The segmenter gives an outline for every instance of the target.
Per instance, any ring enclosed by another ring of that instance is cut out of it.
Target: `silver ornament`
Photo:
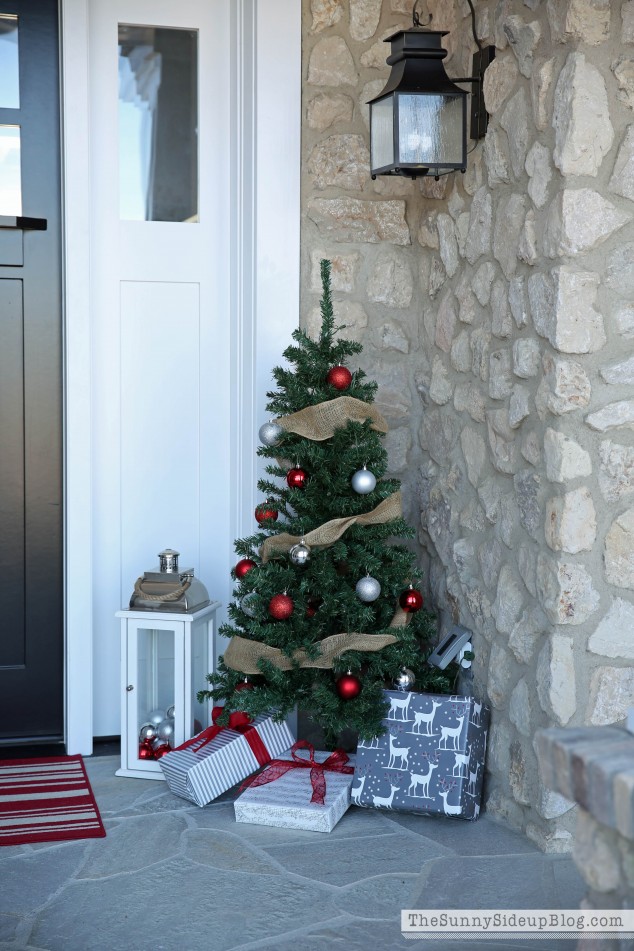
[[[351,481],[352,487],[359,494],[367,494],[372,492],[376,486],[376,477],[365,466],[353,474]]]
[[[310,560],[311,554],[311,549],[303,540],[291,547],[289,551],[289,556],[292,563],[297,566],[302,567],[306,566]]]
[[[164,709],[154,709],[149,713],[146,720],[156,727],[160,722],[166,718],[166,713]]]
[[[254,618],[257,613],[257,605],[258,597],[256,592],[252,591],[245,595],[240,602],[240,609],[249,617]]]
[[[167,719],[174,719],[175,715],[175,707],[176,706],[172,705],[167,708],[166,715]]]
[[[266,446],[271,447],[276,445],[284,430],[275,421],[270,421],[261,425],[259,432],[260,441]]]
[[[148,740],[154,740],[157,736],[157,730],[155,725],[149,722],[143,724],[140,728],[139,737],[139,741],[142,742]]]
[[[415,674],[409,669],[403,666],[394,681],[394,686],[398,691],[405,692],[411,691],[413,689],[415,682]]]
[[[174,734],[174,720],[170,718],[165,718],[157,725],[157,734],[160,739],[165,742],[169,742]]]
[[[375,601],[381,595],[381,585],[377,580],[369,575],[360,579],[357,583],[355,589],[357,595],[361,601],[368,603]]]

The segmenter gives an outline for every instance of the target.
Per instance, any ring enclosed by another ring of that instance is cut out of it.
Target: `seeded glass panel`
[[[208,688],[206,676],[211,667],[208,654],[208,622],[206,618],[192,623],[191,646],[192,710],[192,717],[191,722],[185,721],[185,730],[189,729],[186,737],[197,733],[209,724],[207,714],[207,702],[199,702],[197,698],[198,691]]]
[[[442,95],[420,95],[400,94],[399,99],[399,161],[404,164],[420,164],[424,165],[445,164],[459,165],[463,160],[463,122],[462,117],[463,97]]]
[[[0,14],[0,108],[19,108],[20,104],[19,93],[19,60],[18,37],[18,16],[9,14]]]
[[[165,714],[168,707],[174,704],[175,694],[175,653],[174,632],[168,630],[138,629],[138,669],[136,673],[137,690],[136,695],[138,728],[147,721],[150,713],[159,710]]]
[[[129,220],[192,222],[198,220],[198,108],[197,97],[198,75],[198,36],[197,31],[119,24],[119,139],[120,217]]]
[[[372,131],[371,146],[371,164],[373,170],[392,165],[394,161],[393,98],[391,95],[371,104],[371,127]]]
[[[22,212],[21,173],[21,152],[20,127],[12,125],[0,125],[0,215],[13,216],[20,216]]]

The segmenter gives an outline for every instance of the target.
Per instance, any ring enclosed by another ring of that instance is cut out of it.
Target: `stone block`
[[[359,342],[364,338],[368,322],[368,316],[361,304],[357,302],[347,300],[335,301],[337,324],[340,328],[335,335],[335,339],[353,340]],[[312,339],[318,339],[321,327],[322,319],[320,309],[317,305],[311,310],[306,321],[305,330]]]
[[[537,432],[530,430],[523,434],[520,450],[522,455],[531,465],[536,466],[540,464],[542,455],[540,438]],[[511,413],[509,409],[509,418],[511,421]]]
[[[571,810],[575,806],[575,802],[560,794],[554,791],[541,786],[536,806],[537,813],[546,819],[552,819],[560,817]]]
[[[491,286],[495,273],[495,266],[490,262],[484,262],[478,268],[472,280],[472,289],[479,303],[484,306],[489,303],[491,292]]]
[[[576,689],[573,641],[571,637],[558,634],[549,637],[539,653],[536,672],[537,692],[541,708],[559,724],[563,726],[569,721],[576,711]]]
[[[312,18],[311,32],[315,33],[320,32],[336,24],[341,18],[343,14],[343,0],[311,0],[310,7]]]
[[[611,503],[616,503],[634,494],[634,447],[612,443],[609,439],[601,443],[599,451],[600,466],[599,471],[599,485],[604,498]]]
[[[626,718],[628,709],[634,705],[634,668],[630,667],[599,667],[593,671],[590,683],[590,701],[588,707],[588,719],[594,726],[604,726],[614,723],[618,723]]]
[[[634,125],[630,125],[619,150],[611,179],[608,187],[613,193],[634,201]]]
[[[498,582],[496,599],[492,609],[498,631],[502,634],[510,634],[517,622],[522,610],[524,599],[524,592],[515,572],[510,566],[505,564],[501,569]]]
[[[507,184],[511,181],[510,160],[507,136],[493,125],[490,125],[485,136],[483,158],[487,171],[488,182],[491,187],[501,184]],[[488,75],[490,66],[484,76]]]
[[[531,695],[525,678],[521,678],[514,688],[511,694],[509,704],[509,718],[523,736],[529,737],[532,733],[532,712]]]
[[[628,242],[618,246],[609,255],[603,277],[603,282],[609,289],[613,290],[620,296],[630,300],[634,294],[634,243]]]
[[[511,165],[515,178],[520,179],[523,172],[528,149],[529,139],[532,129],[532,117],[530,113],[527,95],[522,85],[508,102],[500,118],[500,123],[508,135]]]
[[[532,605],[524,610],[521,616],[514,626],[509,637],[509,646],[517,660],[523,664],[531,663],[535,650],[548,630],[549,625],[545,616],[538,605]]]
[[[514,550],[517,540],[517,529],[520,518],[520,512],[514,494],[508,493],[501,497],[499,510],[500,514],[496,527],[500,538],[509,549]]]
[[[591,395],[591,384],[582,366],[577,362],[561,358],[554,358],[546,354],[543,359],[544,379],[547,388],[546,405],[551,412],[556,415],[562,415],[588,406]]]
[[[465,246],[465,255],[469,263],[473,265],[481,255],[489,253],[491,245],[492,213],[492,197],[490,191],[482,186],[475,194],[472,203],[470,217],[470,223]]]
[[[434,257],[431,264],[429,276],[429,296],[433,301],[444,285],[447,279],[447,275],[442,263],[438,257]]]
[[[585,486],[547,500],[545,516],[545,532],[546,542],[552,550],[573,553],[592,550],[596,537],[597,525],[595,508],[590,491]]]
[[[391,419],[398,419],[409,417],[412,403],[409,388],[403,386],[403,375],[401,365],[391,366],[381,361],[373,368],[372,375],[379,384],[376,397],[376,405],[379,411]]]
[[[355,252],[343,255],[334,255],[322,250],[316,250],[311,253],[311,290],[318,292],[322,290],[320,268],[321,260],[328,258],[331,263],[331,285],[334,292],[352,293],[355,289],[356,283],[356,276],[361,255]]]
[[[384,304],[390,307],[405,308],[411,303],[413,291],[413,278],[408,261],[401,252],[394,250],[386,250],[379,255],[372,266],[367,283],[367,293],[370,300],[374,302]]]
[[[614,325],[617,333],[628,339],[634,338],[634,305],[628,304],[622,304],[617,307],[613,314]]]
[[[480,378],[483,382],[487,382],[488,378],[489,364],[489,351],[491,336],[483,326],[475,330],[471,333],[470,340],[472,355],[472,371],[475,376]]]
[[[555,133],[554,163],[564,175],[581,175],[596,176],[604,158],[612,146],[614,133],[611,123],[605,81],[597,68],[586,61],[583,53],[571,51],[560,74],[556,89],[552,123]]]
[[[451,362],[454,369],[458,372],[466,372],[471,369],[472,361],[472,357],[468,331],[462,330],[458,336],[453,340],[451,348]]]
[[[450,352],[457,319],[455,308],[455,299],[452,291],[447,291],[440,301],[436,317],[435,332],[435,342],[438,347],[446,353]]]
[[[352,198],[313,198],[308,201],[307,215],[317,226],[322,235],[334,241],[369,243],[389,242],[398,245],[409,245],[411,241],[409,228],[405,219],[405,202],[401,200],[371,201]]]
[[[544,455],[547,477],[551,482],[564,483],[574,479],[590,475],[592,471],[591,456],[578,443],[564,434],[549,427],[544,434]]]
[[[491,327],[493,335],[499,338],[507,338],[511,336],[513,329],[512,319],[510,312],[508,296],[508,288],[505,282],[500,279],[495,281],[491,290],[491,306],[492,316]]]
[[[506,55],[495,58],[485,73],[483,87],[486,109],[490,116],[498,112],[514,88],[518,78],[518,67],[513,57]]]
[[[520,384],[515,384],[512,388],[510,396],[509,407],[509,424],[513,430],[520,426],[523,420],[529,417],[531,413],[530,402],[530,390],[526,387]]]
[[[540,603],[548,618],[553,624],[564,625],[580,625],[593,615],[598,607],[600,598],[592,583],[592,576],[581,564],[561,562],[543,553],[539,553],[537,563],[537,590]]]
[[[589,45],[600,45],[608,38],[610,29],[610,0],[568,0],[564,3],[559,0],[548,0],[547,5],[548,16],[553,40],[560,43],[567,43],[576,38]]]
[[[358,98],[359,110],[364,123],[368,131],[370,127],[370,117],[369,102],[378,96],[386,84],[383,79],[375,79],[367,82],[362,87],[361,92]],[[378,179],[374,183],[376,187]]]
[[[634,43],[634,0],[624,0],[621,7],[622,26],[621,33],[621,42],[625,44],[630,43]]]
[[[323,131],[338,122],[348,123],[352,121],[354,104],[352,98],[344,94],[335,94],[319,93],[307,102],[307,121],[310,128]]]
[[[509,349],[502,349],[491,353],[489,357],[489,395],[492,399],[501,400],[509,396],[512,390],[513,384],[511,368],[511,353]]]
[[[406,427],[399,427],[390,430],[385,437],[384,446],[388,456],[388,470],[391,474],[402,472],[407,468],[409,452],[412,446],[412,438],[410,430]]]
[[[625,103],[630,109],[634,109],[634,60],[625,56],[620,58],[612,64],[612,70],[618,84],[617,99],[621,102]]]
[[[417,238],[423,248],[439,249],[439,240],[437,224],[438,213],[434,211],[423,214],[419,227]]]
[[[628,660],[634,660],[634,604],[621,598],[614,598],[608,612],[602,619],[588,641],[588,651],[607,657]]]
[[[528,193],[535,206],[541,209],[548,201],[548,189],[552,176],[550,151],[538,141],[535,141],[527,154],[525,168],[529,176]]]
[[[527,282],[534,327],[540,335],[546,337],[555,349],[565,353],[589,353],[602,348],[606,341],[602,315],[594,308],[600,277],[595,272],[577,271],[567,266],[560,266],[552,269],[549,275],[539,273],[531,276]]]
[[[603,827],[584,809],[579,809],[575,833],[573,856],[576,865],[588,886],[596,892],[603,893],[615,891],[619,887],[620,873],[618,851],[612,848],[608,839],[609,831]]]
[[[342,37],[334,36],[329,36],[321,38],[314,46],[309,57],[307,82],[311,85],[336,87],[344,85],[356,85],[358,80],[358,73],[348,46]]]
[[[483,579],[485,584],[489,589],[497,586],[500,570],[505,557],[502,547],[496,538],[491,542],[487,541],[478,547],[478,558]]]
[[[618,516],[613,522],[607,533],[605,540],[604,558],[606,578],[609,583],[621,587],[634,590],[634,508],[630,508]]]
[[[389,350],[405,354],[410,353],[410,342],[406,332],[402,325],[398,322],[393,320],[388,320],[377,329],[372,335],[372,340],[374,345],[377,349],[389,351]]]
[[[381,13],[382,0],[350,0],[350,33],[353,39],[360,41],[366,40],[374,35],[378,26]]]
[[[455,227],[453,219],[447,214],[442,213],[437,216],[437,225],[440,256],[448,276],[451,277],[456,273],[459,264],[458,247],[455,234]]]
[[[597,191],[589,188],[563,189],[551,205],[544,237],[544,250],[549,257],[567,256],[572,257],[594,249],[631,220],[631,214],[617,208]]]
[[[606,383],[614,385],[630,385],[634,383],[634,357],[630,357],[626,359],[602,368],[600,374]]]
[[[587,416],[586,421],[591,428],[601,432],[605,432],[613,428],[625,426],[631,428],[634,421],[634,400],[624,400],[609,404],[602,409]]]
[[[509,284],[509,302],[513,317],[519,329],[527,325],[529,320],[529,310],[526,295],[525,280],[523,276],[517,276],[512,278]]]
[[[493,465],[500,472],[510,474],[515,472],[517,465],[517,448],[514,431],[510,428],[507,410],[495,410],[487,412],[487,427],[489,443]]]
[[[486,447],[483,439],[477,432],[466,428],[462,430],[460,439],[462,449],[467,467],[467,475],[470,483],[476,488],[480,480],[486,459]]]
[[[485,403],[483,396],[478,387],[473,383],[457,384],[454,395],[454,409],[458,412],[467,411],[471,417],[476,422],[484,422],[486,418]]]
[[[531,97],[534,121],[538,131],[544,131],[550,126],[552,113],[556,61],[553,57],[534,65],[531,77]]]
[[[530,468],[517,473],[514,477],[514,493],[520,515],[520,522],[531,537],[536,538],[540,527],[541,517],[540,491],[541,485],[541,480],[539,475]]]
[[[512,15],[505,19],[503,29],[512,50],[517,58],[519,69],[523,76],[530,78],[533,64],[533,54],[541,36],[541,27],[538,20],[527,24],[520,16]]]
[[[512,794],[515,801],[524,805],[529,805],[531,797],[532,778],[527,767],[525,754],[522,744],[519,740],[513,740],[510,745],[510,764],[508,778]]]
[[[432,376],[429,391],[429,395],[433,402],[439,405],[443,405],[449,401],[453,395],[453,387],[451,383],[448,379],[447,371],[442,360],[439,356],[435,356],[432,368]]]
[[[312,177],[312,184],[315,189],[320,190],[330,187],[362,191],[369,181],[370,158],[369,151],[361,135],[347,134],[333,134],[313,147],[307,161],[307,171]]]
[[[446,466],[448,458],[456,442],[458,435],[457,426],[452,417],[444,414],[439,410],[430,410],[424,415],[419,432],[420,445],[423,449],[427,449],[433,460],[441,466]]]
[[[540,252],[538,251],[537,240],[536,220],[534,210],[530,209],[527,213],[520,236],[518,246],[518,256],[519,260],[531,266],[535,265],[540,258]]]

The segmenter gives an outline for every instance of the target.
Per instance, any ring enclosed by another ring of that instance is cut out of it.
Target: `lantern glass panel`
[[[138,692],[137,697],[137,711],[138,727],[147,722],[150,714],[161,710],[164,715],[169,707],[175,703],[175,631],[142,628],[138,630],[137,653],[138,670],[137,675]]]
[[[378,169],[394,164],[394,128],[393,123],[394,101],[392,95],[371,104],[371,141],[372,169]]]
[[[463,117],[464,97],[459,95],[419,94],[399,94],[398,101],[399,149],[398,163],[405,165],[460,165],[463,161]]]
[[[191,646],[191,678],[192,690],[191,713],[191,723],[186,723],[189,727],[189,735],[194,735],[209,725],[209,702],[204,700],[201,704],[197,699],[197,692],[208,687],[206,676],[212,665],[209,656],[209,620],[205,618],[196,622],[192,625]]]

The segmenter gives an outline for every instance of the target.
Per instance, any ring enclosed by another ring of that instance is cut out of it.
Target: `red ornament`
[[[259,524],[269,521],[276,521],[278,517],[278,511],[274,508],[272,503],[268,501],[257,506],[255,512],[255,518]]]
[[[256,567],[256,563],[251,559],[244,558],[240,560],[235,567],[235,574],[238,579],[242,579],[249,571]]]
[[[142,742],[139,747],[139,759],[144,760],[155,760],[155,754],[150,742]]]
[[[279,620],[286,620],[293,614],[294,608],[294,601],[286,594],[277,594],[271,598],[268,608],[269,612],[274,619]]]
[[[158,760],[159,759],[171,751],[171,746],[167,743],[163,743],[154,748],[154,758]]]
[[[336,389],[341,391],[348,389],[352,381],[352,374],[345,366],[339,365],[329,369],[326,379],[326,381]]]
[[[245,680],[237,684],[234,691],[239,691],[250,690],[254,689],[254,685],[245,678]]]
[[[338,695],[345,700],[349,700],[358,696],[362,688],[362,684],[358,677],[354,676],[349,670],[348,673],[341,676],[337,679],[336,684]]]
[[[322,599],[315,597],[309,597],[307,602],[306,609],[306,617],[311,618],[315,615],[322,603]]]
[[[296,466],[288,471],[286,479],[287,479],[287,483],[290,488],[294,488],[301,489],[305,488],[308,477],[307,473],[302,469]]]
[[[402,593],[399,599],[399,604],[404,611],[408,613],[413,613],[421,609],[423,605],[423,598],[420,592],[411,586]]]

